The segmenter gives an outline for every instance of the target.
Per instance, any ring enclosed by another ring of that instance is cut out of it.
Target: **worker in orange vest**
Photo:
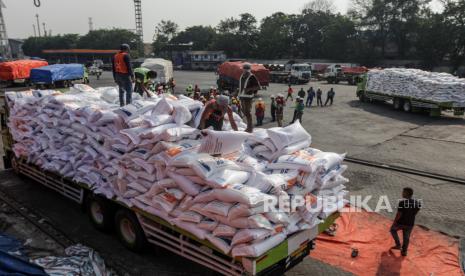
[[[112,60],[113,70],[113,76],[115,81],[119,87],[119,93],[120,107],[131,103],[132,99],[133,84],[135,80],[133,71],[131,63],[131,59],[129,54],[130,48],[128,44],[122,44],[118,53],[114,55]]]

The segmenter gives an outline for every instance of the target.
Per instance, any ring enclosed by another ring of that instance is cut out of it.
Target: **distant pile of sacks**
[[[77,86],[68,93],[62,94],[52,91],[6,92],[10,111],[9,126],[15,142],[13,148],[17,157],[26,157],[28,162],[88,185],[96,192],[120,201],[129,206],[136,206],[190,232],[200,239],[207,239],[227,255],[257,257],[286,239],[287,235],[317,226],[322,220],[343,207],[346,202],[343,198],[347,192],[344,185],[348,180],[341,175],[347,167],[342,164],[344,156],[310,148],[311,137],[298,122],[285,128],[259,129],[252,134],[241,131],[236,132],[229,130],[231,126],[226,121],[223,132],[208,130],[200,131],[196,128],[203,110],[201,103],[185,97],[164,96],[147,99],[135,99],[133,104],[121,108],[114,104],[118,92],[111,88],[95,90],[85,86]],[[330,197],[335,199],[333,204],[327,206],[321,203]],[[245,127],[239,116],[234,115],[241,130]],[[297,198],[301,198],[299,205],[293,205]]]
[[[418,69],[389,68],[381,70],[371,70],[368,72],[367,87],[367,91],[383,93],[394,95],[404,96],[439,102],[450,102],[455,103],[459,106],[465,106],[465,79],[461,79],[447,73],[440,73],[423,71]]]

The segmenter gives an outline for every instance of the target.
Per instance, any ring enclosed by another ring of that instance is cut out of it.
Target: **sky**
[[[118,28],[135,29],[135,21],[133,0],[40,0],[42,4],[40,8],[36,8],[33,4],[33,0],[0,0],[4,2],[7,8],[3,10],[8,36],[12,38],[26,38],[33,35],[33,24],[37,24],[35,14],[39,14],[41,29],[43,34],[42,22],[46,22],[46,30],[52,30],[52,35],[68,33],[86,34],[89,30],[89,16],[93,19],[94,29],[105,28]],[[309,0],[142,0],[144,38],[144,42],[151,42],[153,37],[156,24],[162,20],[171,20],[175,22],[182,28],[194,25],[207,25],[216,26],[220,20],[229,17],[235,17],[242,13],[247,12],[251,13],[259,20],[275,12],[298,13]],[[333,0],[337,12],[344,13],[350,5],[350,0]]]
[[[25,38],[34,34],[32,25],[36,22],[35,14],[39,14],[40,24],[45,21],[47,30],[51,29],[53,34],[73,33],[86,34],[89,29],[88,18],[92,16],[94,28],[118,28],[135,29],[134,5],[132,0],[40,0],[42,4],[40,8],[36,8],[33,4],[33,0],[3,0],[7,8],[3,10],[9,38]],[[247,12],[251,13],[259,20],[275,12],[281,11],[287,13],[298,13],[309,0],[142,0],[144,37],[144,41],[151,42],[157,22],[169,19],[179,24],[181,28],[193,25],[209,25],[216,26],[220,20],[229,17],[235,17],[242,13]],[[335,0],[335,6],[338,12],[345,11],[350,0]]]

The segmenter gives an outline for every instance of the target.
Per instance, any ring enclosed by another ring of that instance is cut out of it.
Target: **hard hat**
[[[280,93],[278,93],[277,96],[278,97],[282,98],[284,96]]]
[[[249,63],[244,63],[242,67],[243,67],[244,70],[251,70],[251,64]]]
[[[276,97],[274,95],[270,95],[270,98],[273,99]]]
[[[263,101],[263,99],[261,98],[259,98],[258,101]]]

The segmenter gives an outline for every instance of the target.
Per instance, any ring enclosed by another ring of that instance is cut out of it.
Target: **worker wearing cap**
[[[189,98],[190,97],[192,96],[193,98],[193,94],[194,90],[192,84],[191,84],[187,86],[186,90],[186,94]]]
[[[115,81],[119,87],[119,93],[120,107],[131,103],[132,99],[132,85],[134,82],[134,75],[131,63],[131,59],[129,54],[130,48],[128,44],[122,44],[120,47],[120,51],[116,54],[114,56],[112,60],[113,76]]]
[[[238,129],[235,121],[233,116],[233,112],[229,104],[229,97],[224,95],[220,95],[206,103],[204,111],[202,114],[199,129],[205,129],[211,127],[217,131],[221,131],[223,126],[224,121],[224,117],[227,113],[230,124],[233,130],[237,131]]]
[[[260,91],[260,85],[258,80],[251,70],[251,64],[247,63],[243,63],[243,72],[239,80],[239,91],[238,95],[241,102],[241,110],[246,119],[247,126],[246,131],[251,133],[253,130],[252,111],[253,99],[256,94],[259,89]]]
[[[143,67],[139,67],[134,70],[135,80],[135,84],[134,91],[142,96],[143,96],[145,92],[148,97],[151,97],[151,93],[149,92],[149,88],[152,83],[154,83],[155,80],[158,74],[154,71]]]
[[[291,123],[291,124],[298,120],[301,122],[302,122],[302,117],[305,107],[305,105],[303,99],[304,98],[298,97],[297,96],[296,103],[293,119]]]
[[[263,125],[263,121],[265,114],[265,103],[262,98],[259,98],[255,106],[255,113],[257,122],[257,126],[261,126]]]

